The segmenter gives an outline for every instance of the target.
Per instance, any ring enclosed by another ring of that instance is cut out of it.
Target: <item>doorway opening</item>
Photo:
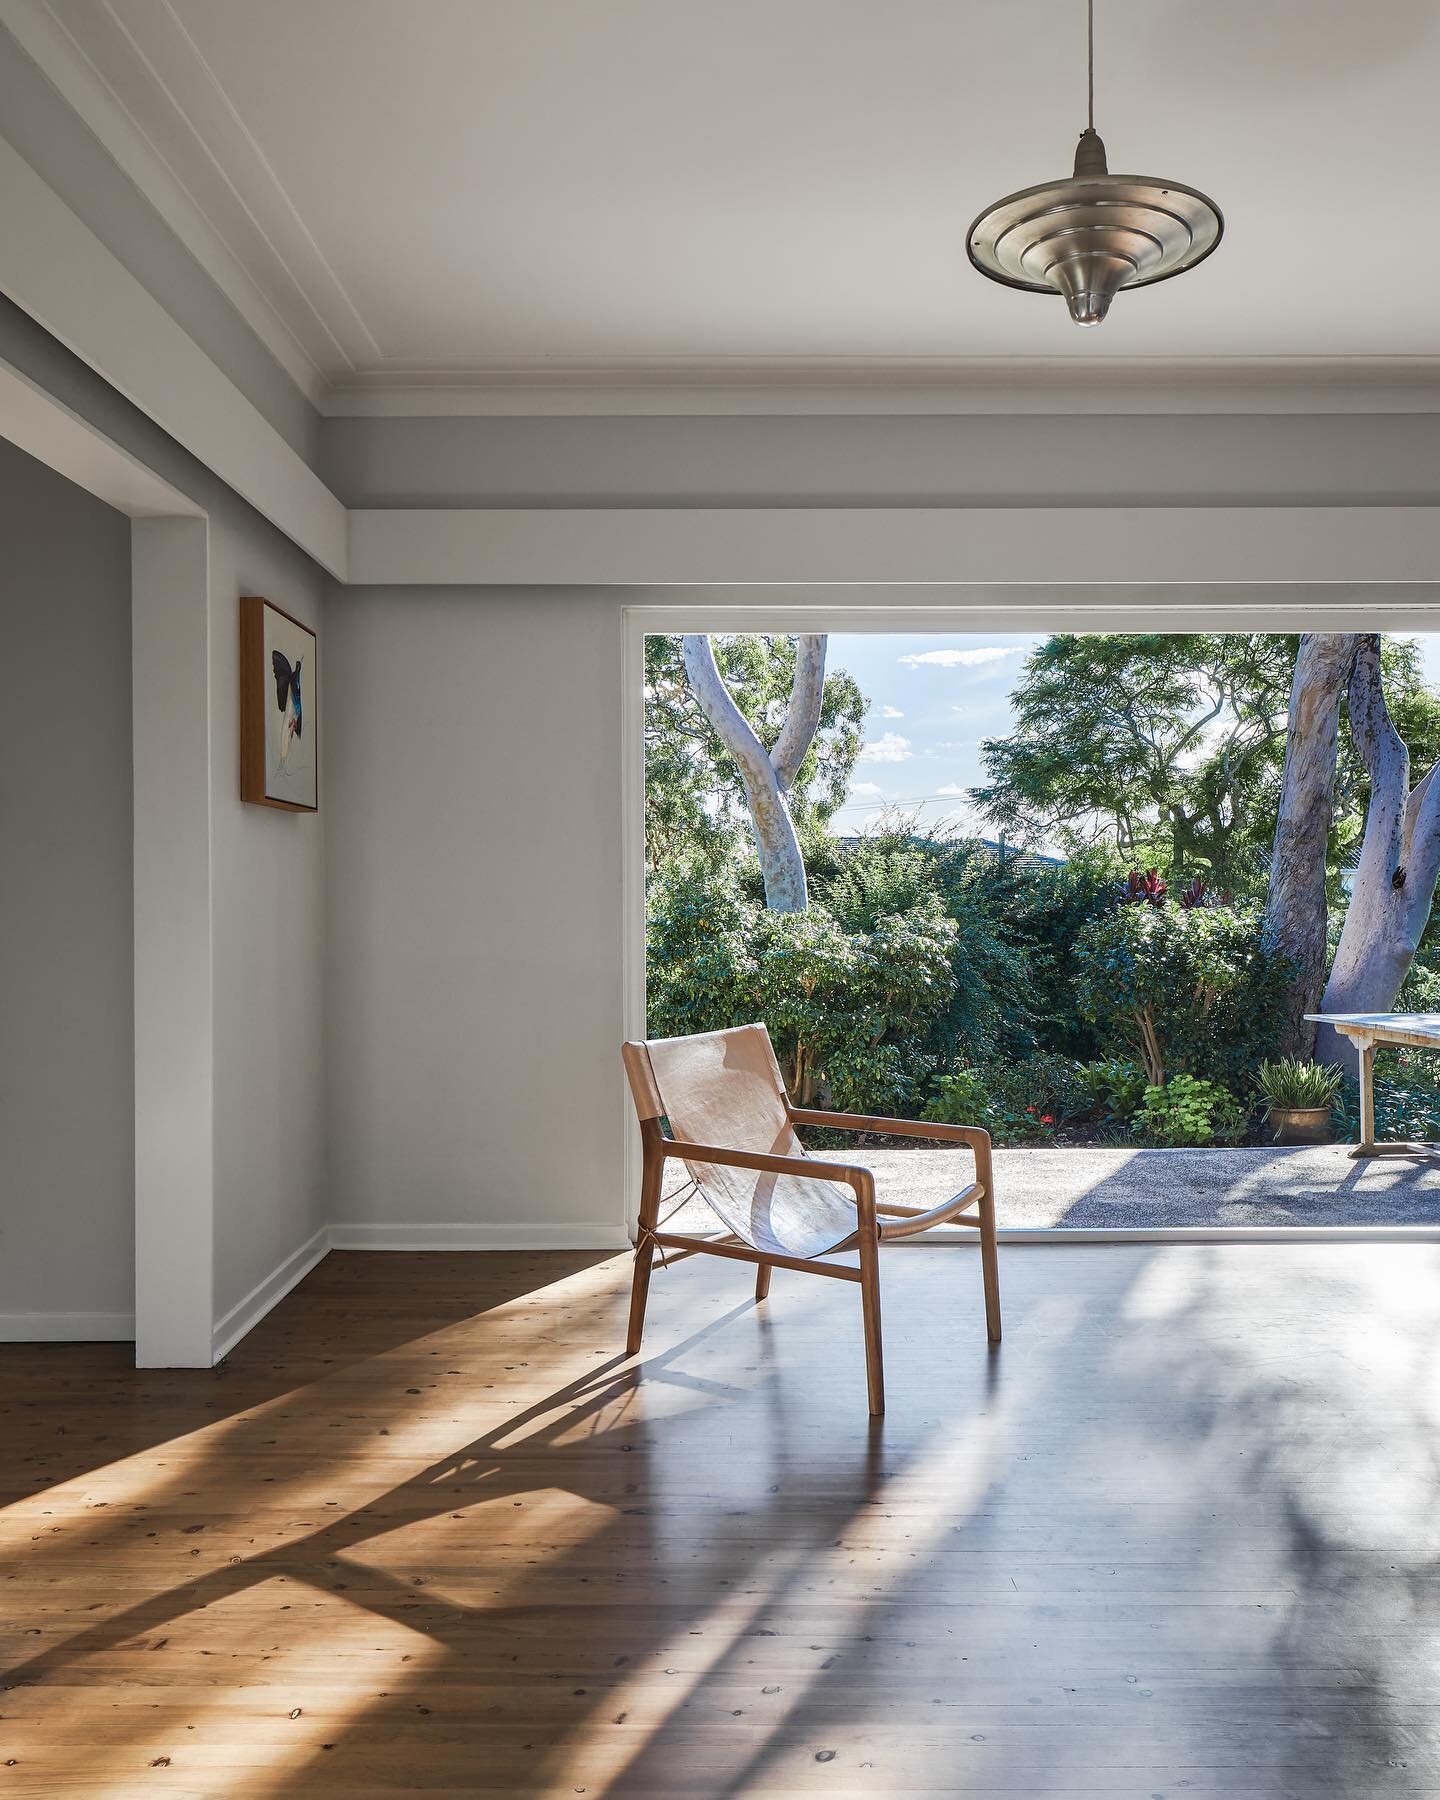
[[[1352,1060],[1341,1061],[1314,1143],[1280,1143],[1270,1072],[1282,1059],[1314,1064],[1313,1032],[1298,1044],[1285,1014],[1296,971],[1274,948],[1271,870],[1300,637],[1278,616],[1259,632],[1213,616],[1155,633],[1100,628],[1132,621],[1009,608],[1002,615],[881,619],[822,634],[825,689],[812,734],[784,794],[805,888],[801,906],[785,901],[774,846],[759,835],[742,751],[718,729],[686,659],[682,627],[704,619],[632,612],[631,670],[642,687],[638,840],[643,846],[643,954],[631,1006],[651,1037],[766,1019],[796,1104],[985,1125],[996,1139],[1001,1226],[1015,1233],[1428,1233],[1440,1225],[1440,1168],[1426,1157],[1358,1165],[1348,1154],[1360,1110]],[[779,744],[797,688],[798,632],[757,631],[753,612],[707,634],[718,680],[763,751]],[[1440,755],[1440,637],[1403,620],[1380,638],[1381,688],[1418,783]],[[1341,696],[1334,757],[1332,826],[1321,847],[1331,962],[1352,912],[1372,782]],[[1376,1091],[1382,1135],[1440,1139],[1440,1058],[1404,1049],[1381,1054]],[[860,1159],[928,1205],[950,1175],[943,1151],[872,1140]],[[1440,942],[1426,905],[1425,927],[1390,1005],[1425,1012],[1440,984]]]

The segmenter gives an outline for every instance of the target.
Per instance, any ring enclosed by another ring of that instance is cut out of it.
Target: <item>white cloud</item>
[[[859,754],[858,760],[885,763],[898,763],[910,759],[913,754],[909,739],[893,732],[885,732],[881,737],[865,745]]]
[[[883,790],[879,784],[872,782],[858,782],[851,784],[849,791],[851,797],[877,798],[882,796]]]
[[[969,789],[963,785],[954,783],[945,783],[936,790],[938,797],[966,797],[969,793]]]
[[[914,668],[929,666],[949,668],[978,666],[1021,654],[1024,646],[979,646],[965,649],[946,649],[907,654],[899,658],[900,664]]]
[[[881,717],[888,720],[902,719],[905,715],[903,711],[889,704],[884,704],[881,709]]]

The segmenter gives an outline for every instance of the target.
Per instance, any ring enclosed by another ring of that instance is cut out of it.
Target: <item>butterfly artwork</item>
[[[316,633],[265,598],[250,596],[242,600],[242,799],[291,811],[315,811],[318,805],[317,766],[318,681]]]
[[[277,707],[282,717],[279,759],[282,764],[287,761],[292,743],[303,735],[303,711],[301,689],[301,674],[302,658],[292,667],[284,653],[277,649],[272,652],[272,666],[277,688]]]

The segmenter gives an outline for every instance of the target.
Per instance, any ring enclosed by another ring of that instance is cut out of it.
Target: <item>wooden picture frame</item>
[[[247,595],[240,598],[240,748],[241,800],[291,812],[318,812],[318,740],[320,721],[317,633],[262,596]]]

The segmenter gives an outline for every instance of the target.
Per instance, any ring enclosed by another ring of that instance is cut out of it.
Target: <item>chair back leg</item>
[[[871,1415],[883,1415],[885,1407],[879,1277],[879,1238],[873,1227],[873,1214],[869,1232],[863,1229],[858,1247],[869,1408]]]
[[[762,1263],[757,1266],[755,1289],[755,1297],[757,1302],[762,1301],[768,1296],[773,1268],[769,1263]]]

